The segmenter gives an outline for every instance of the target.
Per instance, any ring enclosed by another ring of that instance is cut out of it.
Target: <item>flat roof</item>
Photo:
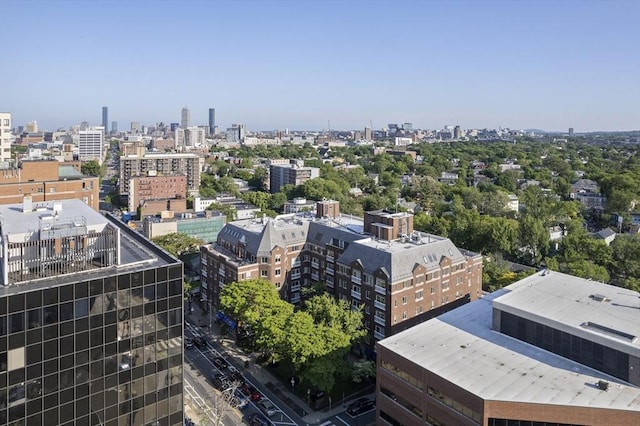
[[[97,268],[55,276],[23,281],[7,285],[0,285],[0,297],[10,294],[14,294],[38,288],[47,288],[79,281],[103,278],[123,273],[143,270],[165,266],[181,264],[179,260],[160,247],[129,227],[115,216],[108,213],[104,216],[94,210],[80,200],[62,200],[55,203],[62,203],[62,208],[58,214],[68,214],[72,219],[79,216],[86,217],[87,224],[98,224],[102,226],[112,226],[119,230],[120,240],[120,255],[119,264],[105,267]],[[40,212],[22,213],[22,203],[12,205],[0,205],[0,212],[3,224],[2,231],[6,234],[8,222],[20,230],[35,224],[35,231],[38,227],[39,215],[46,212]],[[47,204],[52,208],[53,202],[36,204],[42,208]],[[46,214],[51,214],[53,210],[48,210]]]
[[[24,242],[27,234],[31,235],[31,239],[38,239],[37,232],[41,225],[67,222],[86,225],[88,229],[97,230],[103,229],[108,223],[107,219],[79,199],[71,199],[47,202],[32,202],[32,211],[24,212],[22,203],[14,204],[0,205],[0,224],[3,234],[7,236],[10,242]],[[53,206],[57,204],[60,208],[56,210]]]
[[[493,306],[497,309],[550,326],[632,355],[640,358],[640,293],[622,288],[552,271],[544,271],[530,276],[507,287],[507,293],[495,300]]]
[[[387,349],[485,400],[520,402],[640,411],[640,389],[624,381],[524,342],[492,330],[492,304],[497,300],[509,295],[514,289],[510,286],[378,342],[379,346]],[[607,391],[600,390],[595,384],[600,380],[608,381],[610,385]],[[526,279],[512,285],[516,287],[528,284]],[[630,309],[636,312],[636,318],[640,320],[640,310]],[[553,273],[542,278],[553,280]]]

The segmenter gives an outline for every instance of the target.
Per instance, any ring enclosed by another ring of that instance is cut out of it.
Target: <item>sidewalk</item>
[[[217,324],[208,317],[203,316],[200,308],[197,303],[192,303],[193,312],[189,312],[185,306],[186,316],[192,324],[199,326],[202,333],[210,338],[210,342],[216,350],[225,354],[227,358],[239,371],[248,373],[251,378],[273,393],[279,401],[285,404],[294,411],[302,422],[307,425],[320,424],[326,419],[344,411],[344,407],[352,401],[335,401],[331,410],[313,410],[303,399],[292,393],[290,388],[284,384],[267,369],[256,363],[256,354],[247,354],[238,348],[233,338],[222,337]]]

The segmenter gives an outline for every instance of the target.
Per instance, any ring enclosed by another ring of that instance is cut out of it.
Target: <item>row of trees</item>
[[[223,287],[220,297],[220,306],[223,311],[237,320],[239,328],[252,330],[255,335],[255,344],[257,351],[272,362],[284,360],[290,362],[293,376],[307,382],[310,386],[329,393],[339,377],[352,378],[353,370],[347,360],[347,355],[352,345],[367,335],[362,325],[362,312],[352,310],[350,305],[345,301],[335,299],[328,294],[316,295],[305,300],[302,309],[296,310],[293,305],[281,299],[277,290],[268,280],[256,279],[229,284]]]
[[[341,201],[341,212],[361,215],[365,211],[386,208],[402,210],[398,205],[398,196],[416,204],[415,229],[449,237],[456,245],[499,259],[503,258],[532,265],[545,265],[588,278],[602,280],[633,287],[639,277],[624,271],[619,259],[629,259],[634,251],[635,239],[612,245],[610,256],[594,257],[594,252],[583,251],[580,258],[565,255],[564,243],[557,246],[549,240],[549,228],[560,227],[569,238],[566,244],[571,244],[571,233],[586,246],[602,244],[586,233],[579,233],[583,223],[588,222],[600,228],[608,226],[612,213],[622,214],[629,221],[629,212],[640,199],[640,151],[637,146],[619,145],[595,146],[576,140],[567,143],[549,142],[420,144],[412,147],[424,160],[418,164],[409,156],[374,155],[369,147],[331,147],[334,163],[345,162],[362,166],[340,170],[321,161],[318,153],[311,145],[249,148],[229,151],[230,155],[241,157],[244,166],[255,163],[258,157],[281,158],[304,158],[307,165],[320,167],[321,176],[297,187],[287,186],[274,195],[258,190],[241,195],[245,200],[261,208],[265,214],[273,216],[287,200],[299,196],[314,200],[325,198]],[[578,179],[578,174],[597,181],[608,200],[608,206],[603,215],[595,215],[570,198],[571,184]],[[223,170],[227,177],[252,176],[254,184],[263,180],[265,169],[257,167],[254,174],[242,168],[219,162],[212,170]],[[456,172],[460,179],[453,185],[442,184],[437,180],[442,172]],[[507,209],[508,194],[517,194],[522,208],[518,214]],[[473,186],[474,162],[487,180]],[[499,165],[508,160],[516,161],[521,170],[501,170]],[[486,289],[494,288],[505,280],[492,278],[484,284]],[[521,180],[536,180],[539,184],[520,189]],[[349,190],[356,187],[363,191],[364,197],[352,197]]]

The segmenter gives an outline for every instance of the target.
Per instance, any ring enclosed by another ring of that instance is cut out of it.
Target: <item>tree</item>
[[[81,173],[85,175],[96,176],[101,176],[101,167],[100,165],[97,161],[93,160],[89,160],[91,161],[82,162],[81,167]]]
[[[181,257],[188,254],[198,252],[199,248],[203,241],[182,233],[173,233],[153,238],[151,240],[176,257]]]
[[[519,233],[521,247],[525,248],[530,257],[530,261],[534,264],[538,264],[546,254],[549,248],[549,233],[542,220],[531,215],[527,215],[520,220]]]
[[[370,360],[366,360],[362,359],[353,363],[352,370],[352,380],[357,383],[361,383],[362,381],[376,376],[376,363]]]

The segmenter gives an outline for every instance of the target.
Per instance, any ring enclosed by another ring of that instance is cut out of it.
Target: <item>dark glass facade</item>
[[[0,292],[0,425],[104,425],[115,426],[178,425],[183,423],[183,350],[182,263],[108,276],[80,273],[76,283],[54,284],[48,287],[27,283],[12,286],[11,291]]]
[[[500,310],[500,325],[502,333],[544,349],[626,381],[629,381],[629,355],[614,349],[544,325]]]

